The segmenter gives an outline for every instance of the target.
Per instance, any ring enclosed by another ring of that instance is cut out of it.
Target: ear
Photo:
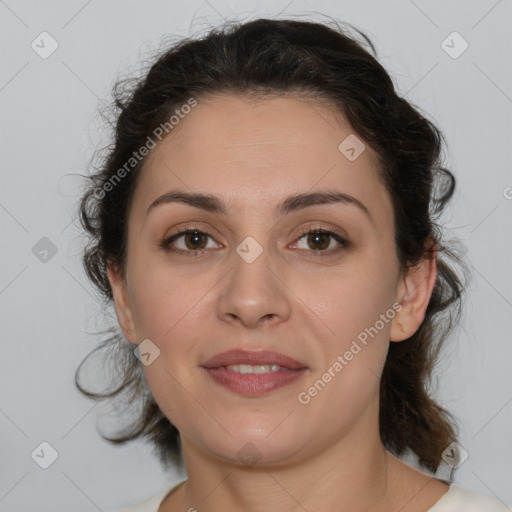
[[[118,266],[109,261],[107,268],[108,277],[112,291],[117,318],[124,335],[129,342],[133,344],[137,344],[136,330],[131,307],[125,281],[119,270]]]
[[[423,321],[437,277],[437,252],[434,245],[433,248],[426,250],[425,256],[417,266],[410,269],[406,274],[402,276],[397,287],[396,300],[401,304],[402,308],[398,310],[392,322],[390,336],[390,341],[398,342],[410,338],[418,329]]]

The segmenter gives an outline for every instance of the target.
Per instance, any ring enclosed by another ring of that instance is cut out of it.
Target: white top
[[[443,495],[427,512],[510,512],[512,508],[507,506],[498,500],[482,494],[464,489],[451,482],[448,492]],[[170,491],[182,484],[185,480],[137,505],[117,511],[118,512],[157,512],[161,503]]]

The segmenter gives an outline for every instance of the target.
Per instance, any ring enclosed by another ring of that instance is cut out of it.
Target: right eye
[[[166,238],[161,244],[163,249],[167,252],[182,254],[188,256],[198,256],[202,254],[205,249],[207,249],[207,237],[214,239],[208,233],[195,229],[188,229],[180,230],[178,233]],[[174,247],[177,245],[181,245],[181,247]],[[180,240],[180,244],[175,243]]]

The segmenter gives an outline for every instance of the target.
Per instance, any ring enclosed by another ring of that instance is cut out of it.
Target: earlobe
[[[134,322],[126,285],[117,266],[111,262],[108,263],[107,271],[108,277],[112,291],[114,304],[119,324],[123,333],[128,341],[133,344],[137,344],[136,333]]]
[[[424,319],[426,310],[428,306],[435,284],[437,277],[437,268],[436,263],[437,253],[435,250],[427,253],[429,257],[425,257],[416,267],[410,269],[406,274],[401,277],[397,290],[397,300],[402,306],[391,323],[390,341],[396,342],[405,340],[409,338],[417,331]]]

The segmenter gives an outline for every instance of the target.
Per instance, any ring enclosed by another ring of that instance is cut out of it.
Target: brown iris
[[[329,241],[330,235],[326,233],[317,232],[308,234],[308,244],[311,248],[316,250],[320,249],[324,249],[328,247],[329,245]],[[310,243],[309,243],[312,238],[314,239],[314,244],[322,243],[321,242],[322,238],[323,239],[325,243],[323,243],[321,247],[312,247]]]
[[[203,249],[206,245],[207,241],[207,237],[203,234],[201,232],[195,231],[194,232],[186,233],[184,236],[185,243],[188,249]],[[204,246],[201,246],[197,245],[197,240],[203,238],[205,242]],[[191,246],[189,246],[188,242],[189,238],[193,240]]]

